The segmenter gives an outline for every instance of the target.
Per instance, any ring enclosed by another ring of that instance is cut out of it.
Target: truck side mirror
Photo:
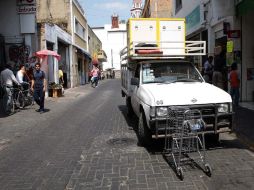
[[[139,86],[139,79],[137,78],[131,78],[131,85]]]

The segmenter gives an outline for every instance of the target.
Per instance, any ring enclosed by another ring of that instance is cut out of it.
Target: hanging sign
[[[232,53],[233,51],[234,46],[233,45],[233,41],[228,41],[227,44],[227,51],[228,53]]]
[[[240,38],[240,30],[229,30],[228,33],[228,38]]]
[[[17,7],[17,13],[21,14],[25,14],[34,13],[36,12],[36,6],[26,5],[22,6]]]

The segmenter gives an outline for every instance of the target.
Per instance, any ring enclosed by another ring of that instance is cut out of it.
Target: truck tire
[[[220,143],[219,142],[219,133],[215,134],[206,134],[205,136],[206,144],[211,144],[212,145]]]
[[[134,113],[131,103],[131,99],[130,98],[126,98],[127,114],[130,118],[131,117],[135,114]]]
[[[150,145],[152,142],[152,137],[151,132],[148,127],[146,121],[144,112],[142,111],[139,117],[138,128],[138,138],[140,145],[145,146]]]

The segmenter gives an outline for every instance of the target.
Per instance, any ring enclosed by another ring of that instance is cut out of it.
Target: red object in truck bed
[[[158,49],[140,49],[135,51],[137,52],[135,53],[140,54],[163,54],[163,51],[162,51]]]

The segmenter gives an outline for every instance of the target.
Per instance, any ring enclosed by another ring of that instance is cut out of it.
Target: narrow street
[[[125,104],[125,99],[121,97],[120,88],[120,79],[101,81],[98,88],[93,88],[88,85],[66,90],[65,97],[57,98],[47,98],[46,103],[46,113],[42,114],[35,112],[36,106],[22,110],[8,117],[0,117],[0,189],[4,190],[39,189],[51,190],[56,189],[62,190],[83,189],[113,189],[117,190],[146,189],[156,190],[169,189],[254,189],[254,154],[238,141],[234,134],[222,134],[221,143],[214,146],[210,145],[207,151],[208,161],[212,168],[212,176],[208,177],[196,164],[184,166],[184,180],[182,181],[177,177],[166,157],[162,157],[163,141],[154,142],[152,147],[145,148],[138,145],[135,129],[137,123],[136,119],[128,119]]]

